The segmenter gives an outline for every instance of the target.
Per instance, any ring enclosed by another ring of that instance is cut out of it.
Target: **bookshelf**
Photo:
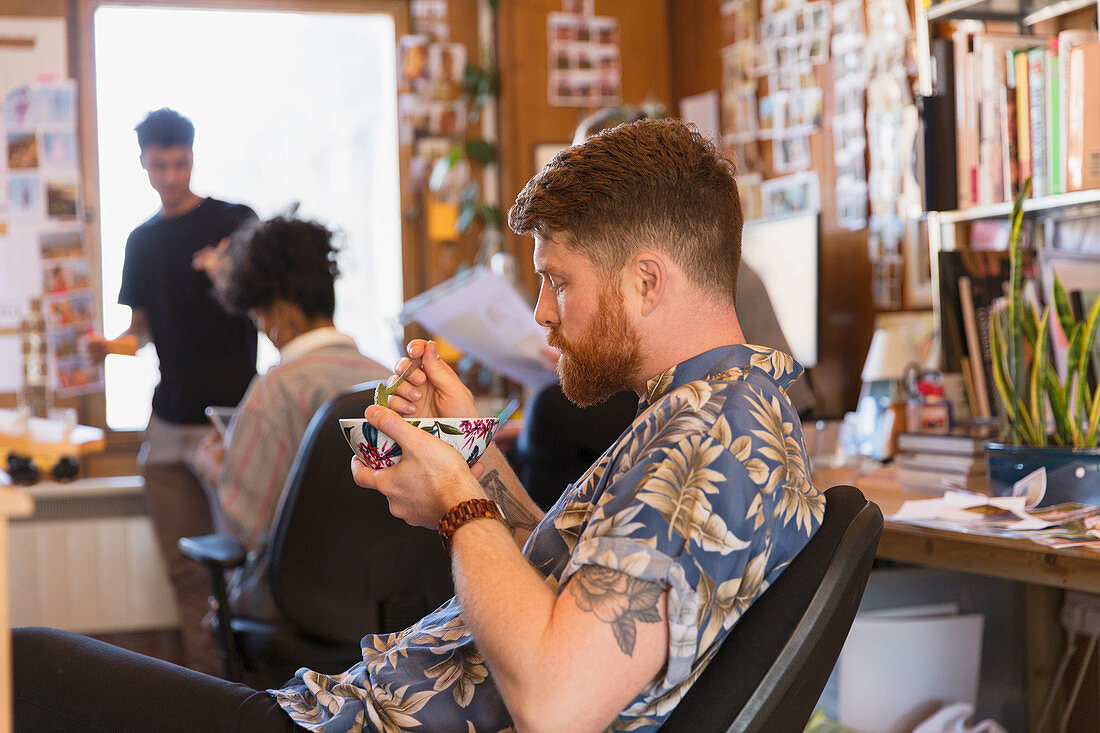
[[[914,19],[916,30],[917,83],[919,94],[926,97],[933,95],[933,82],[930,43],[931,34],[930,24],[940,21],[969,19],[1016,22],[1024,28],[1092,7],[1100,9],[1100,0],[1057,0],[1047,3],[1040,2],[1030,3],[1025,0],[945,0],[925,6],[925,0],[914,0]]]

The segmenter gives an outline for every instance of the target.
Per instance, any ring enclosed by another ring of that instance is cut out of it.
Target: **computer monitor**
[[[742,238],[742,258],[762,279],[768,292],[778,321],[791,348],[792,356],[803,366],[810,367],[816,365],[818,354],[818,212],[813,212],[778,218],[745,221]]]

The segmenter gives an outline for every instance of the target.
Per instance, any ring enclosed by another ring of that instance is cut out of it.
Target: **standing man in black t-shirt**
[[[134,230],[127,240],[119,303],[131,307],[131,326],[113,341],[99,335],[89,336],[89,351],[100,360],[110,353],[131,355],[151,340],[159,358],[160,380],[154,393],[151,414],[139,460],[155,531],[177,598],[183,642],[188,666],[218,676],[222,669],[211,633],[201,623],[208,608],[209,582],[205,569],[181,556],[176,545],[180,537],[208,534],[214,530],[210,504],[202,486],[187,464],[208,430],[204,409],[211,405],[235,406],[255,374],[257,331],[247,317],[229,315],[211,296],[211,282],[203,266],[216,245],[243,223],[257,217],[249,207],[200,196],[191,191],[194,127],[188,119],[167,108],[151,112],[136,128],[142,165],[161,200],[161,210]]]

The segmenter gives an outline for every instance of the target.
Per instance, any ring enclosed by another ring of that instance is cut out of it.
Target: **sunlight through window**
[[[168,106],[191,118],[196,128],[192,190],[199,194],[250,205],[264,219],[299,203],[298,215],[316,219],[344,234],[337,291],[336,326],[356,339],[362,351],[385,364],[396,359],[399,331],[395,321],[402,300],[395,73],[395,26],[390,16],[150,8],[105,6],[95,13],[96,80],[104,325],[107,336],[118,335],[129,321],[129,309],[117,304],[125,241],[130,231],[157,211],[159,202],[139,164],[134,126],[150,110]],[[107,423],[114,429],[144,428],[158,371],[151,346],[134,358],[111,356],[106,363]],[[274,349],[261,337],[261,371],[275,360]]]

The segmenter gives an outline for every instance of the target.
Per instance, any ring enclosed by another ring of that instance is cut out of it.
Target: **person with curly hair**
[[[217,297],[230,312],[247,314],[279,351],[280,361],[266,373],[255,377],[230,422],[224,440],[212,430],[194,455],[194,468],[212,487],[220,505],[220,514],[248,551],[247,563],[230,581],[230,598],[237,615],[270,620],[277,613],[266,584],[267,551],[275,512],[300,442],[313,415],[324,402],[356,384],[390,375],[390,370],[359,352],[354,339],[334,329],[335,281],[339,274],[332,232],[320,223],[277,216],[254,227],[238,231],[209,266]]]

